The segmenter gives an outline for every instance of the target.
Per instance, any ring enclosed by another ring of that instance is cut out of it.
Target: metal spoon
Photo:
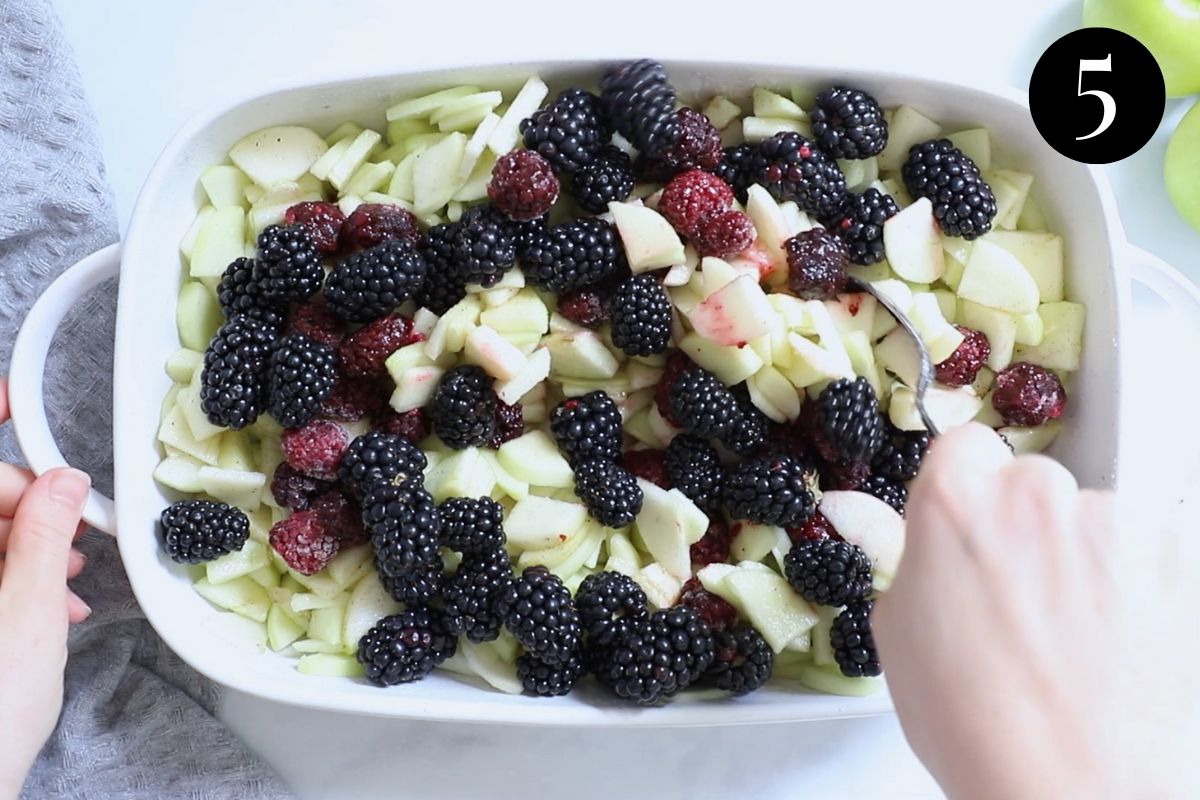
[[[889,297],[879,291],[870,283],[851,276],[848,281],[851,289],[869,294],[892,315],[914,344],[918,354],[919,367],[917,384],[915,388],[916,408],[930,436],[937,437],[940,432],[925,407],[925,396],[928,389],[935,379],[934,366],[928,349],[910,320],[895,304]]]

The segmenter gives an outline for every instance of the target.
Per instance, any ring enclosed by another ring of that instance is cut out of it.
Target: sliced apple
[[[936,297],[932,292],[915,292],[913,304],[909,317],[929,351],[932,361],[936,364],[951,356],[964,339],[963,334],[947,322],[943,315]]]
[[[889,120],[887,145],[877,157],[880,169],[886,171],[899,170],[907,158],[911,147],[920,142],[935,138],[942,132],[941,126],[910,106],[899,106]]]
[[[730,547],[730,556],[738,561],[761,561],[774,551],[781,549],[786,552],[790,549],[791,543],[784,529],[776,526],[739,521],[733,525],[736,532]]]
[[[1044,303],[1036,310],[1043,323],[1042,341],[1037,346],[1020,346],[1015,349],[1014,360],[1025,361],[1051,369],[1070,371],[1079,369],[1082,350],[1086,311],[1083,305],[1070,302]]]
[[[997,433],[1003,437],[1012,448],[1015,454],[1043,452],[1054,440],[1061,431],[1062,425],[1060,420],[1052,420],[1036,427],[1005,427],[998,429]]]
[[[945,431],[964,424],[975,418],[985,403],[973,392],[970,386],[951,388],[934,385],[928,389],[925,399],[926,409],[940,430]],[[893,389],[888,415],[892,423],[901,430],[924,430],[925,426],[916,407],[914,390],[906,386],[898,386]]]
[[[903,279],[916,283],[930,283],[940,278],[945,270],[945,254],[941,246],[940,234],[932,210],[932,203],[926,198],[920,198],[884,223],[883,238],[886,256],[892,270]]]
[[[246,255],[246,214],[240,206],[230,206],[215,210],[209,214],[197,234],[189,264],[189,273],[193,278],[218,280],[231,261]]]
[[[845,491],[826,491],[822,495],[819,507],[820,511],[843,539],[860,547],[871,560],[876,573],[890,578],[895,575],[904,548],[905,536],[905,519],[888,504],[865,492]]]
[[[360,639],[382,618],[401,612],[403,606],[394,600],[381,583],[376,573],[372,571],[358,582],[349,596],[344,617],[343,640],[347,645],[356,646]]]
[[[814,384],[843,377],[854,378],[853,370],[848,357],[843,348],[840,353],[833,353],[797,333],[788,333],[788,342],[793,351],[794,357],[782,371],[784,375],[798,390]]]
[[[1038,287],[1032,276],[1016,257],[1001,247],[985,239],[980,239],[975,242],[958,288],[958,295],[962,298],[986,306],[1015,314],[1025,314],[1037,310],[1039,299]]]
[[[790,226],[779,206],[767,190],[756,183],[748,188],[747,193],[746,213],[751,219],[755,226],[758,241],[764,248],[777,268],[786,265],[786,255],[783,249],[783,243],[792,235]]]
[[[614,377],[621,364],[595,332],[585,330],[577,333],[555,333],[544,338],[543,345],[549,351],[551,360],[551,370],[555,375],[587,379],[601,379]]]
[[[621,239],[631,271],[638,273],[669,267],[684,262],[686,255],[683,242],[668,221],[656,211],[644,205],[612,202],[608,206]]]
[[[472,329],[467,337],[464,350],[466,360],[481,367],[491,376],[502,381],[511,379],[520,373],[525,366],[527,360],[523,353],[505,339],[495,330],[485,325],[481,325]]]
[[[984,239],[1001,247],[1015,256],[1030,273],[1038,287],[1040,300],[1044,302],[1055,302],[1063,300],[1064,272],[1063,239],[1055,234],[1036,232],[995,230],[986,235]]]
[[[542,549],[563,543],[581,529],[588,517],[587,509],[581,504],[563,501],[531,494],[514,505],[504,522],[506,536],[512,546],[524,549]]]
[[[633,577],[644,591],[651,606],[657,609],[669,608],[677,603],[682,589],[683,580],[666,569],[663,564],[655,562],[647,565],[638,571]]]
[[[875,347],[876,362],[895,375],[908,387],[915,387],[919,379],[920,364],[916,347],[907,333],[897,328],[881,340]]]
[[[501,402],[513,404],[519,401],[523,396],[549,376],[552,361],[550,350],[544,347],[540,347],[532,352],[524,361],[523,367],[509,379],[495,383],[494,389]]]
[[[554,487],[570,487],[573,483],[574,475],[569,464],[562,456],[550,435],[543,430],[533,430],[502,444],[497,453],[498,462],[513,476],[533,486]]]
[[[495,476],[478,448],[470,447],[455,452],[442,459],[426,474],[425,483],[426,490],[439,502],[452,497],[476,497],[491,496],[496,484]]]
[[[679,344],[680,349],[699,365],[713,372],[725,385],[735,385],[757,372],[764,364],[757,351],[750,347],[725,346],[714,342],[695,332],[684,335]]]
[[[327,150],[328,146],[323,139],[310,129],[297,126],[276,126],[257,131],[244,137],[234,144],[229,152],[230,159],[243,173],[260,186],[268,188],[282,181],[298,181]]]
[[[701,538],[708,526],[707,516],[687,497],[677,489],[665,490],[638,477],[638,485],[642,490],[644,498],[642,508],[635,520],[636,529],[651,556],[670,573],[681,580],[691,578],[690,545]]]
[[[772,366],[764,366],[746,381],[751,401],[770,418],[780,423],[796,419],[800,415],[801,400],[796,388],[779,369]]]
[[[754,279],[742,275],[707,297],[687,314],[688,320],[698,334],[719,344],[729,346],[741,346],[769,332],[769,326],[765,320],[774,313],[763,290]]]
[[[403,372],[389,400],[389,405],[397,412],[402,413],[429,405],[445,372],[444,368],[434,365],[422,365],[409,368]]]
[[[436,144],[421,152],[413,167],[413,182],[414,206],[418,215],[433,213],[447,204],[461,184],[455,179],[464,156],[467,140],[464,134],[455,131]]]
[[[772,570],[739,569],[725,577],[724,584],[737,600],[737,605],[751,624],[763,637],[775,652],[780,652],[793,640],[812,628],[819,618],[815,609],[796,593],[786,580]]]
[[[516,295],[503,305],[484,310],[480,316],[479,322],[492,328],[503,334],[526,332],[542,334],[549,329],[550,314],[545,304],[533,289],[526,287],[519,290]]]
[[[488,140],[488,148],[498,156],[506,154],[516,147],[520,138],[520,122],[534,113],[548,94],[549,90],[545,83],[538,77],[534,76],[529,78],[513,98]]]
[[[991,308],[963,299],[960,303],[960,319],[962,325],[980,331],[987,337],[990,348],[986,366],[997,371],[1008,365],[1012,359],[1019,318],[1010,313]]]
[[[988,172],[991,168],[991,141],[989,131],[985,128],[973,128],[950,134],[946,137],[965,155],[972,160],[981,172]]]

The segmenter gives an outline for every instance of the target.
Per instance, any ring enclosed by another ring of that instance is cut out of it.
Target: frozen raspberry
[[[740,524],[735,524],[732,528],[722,521],[710,519],[710,523],[704,535],[697,541],[690,546],[690,555],[693,565],[702,566],[714,563],[723,563],[729,559],[731,541],[741,529]]]
[[[980,369],[985,363],[990,354],[990,344],[985,334],[979,331],[955,324],[956,329],[965,336],[964,340],[950,356],[935,366],[937,380],[949,386],[960,387],[973,383]]]
[[[401,206],[389,204],[362,204],[351,213],[342,228],[340,238],[340,245],[343,250],[357,250],[370,248],[385,241],[397,239],[416,245],[421,233],[417,219],[414,214]]]
[[[301,224],[306,227],[317,250],[324,252],[334,252],[338,249],[339,235],[346,218],[344,214],[335,204],[309,201],[295,204],[285,211],[284,221],[286,225]]]
[[[314,497],[331,488],[334,484],[301,473],[285,461],[277,466],[271,480],[270,489],[273,498],[279,506],[293,510],[304,510],[310,507]]]
[[[708,219],[696,236],[694,243],[702,256],[713,256],[721,258],[728,258],[748,248],[754,241],[757,234],[753,223],[747,215],[737,210],[728,210],[714,215]]]
[[[413,444],[418,444],[428,436],[431,429],[429,420],[423,409],[414,409],[400,413],[386,407],[374,420],[376,428],[390,434],[406,437]]]
[[[285,429],[281,435],[280,444],[286,462],[299,472],[324,480],[336,479],[338,465],[349,443],[348,435],[341,425],[329,420],[314,419],[302,427]]]
[[[871,465],[869,461],[859,460],[846,461],[842,460],[825,462],[820,468],[821,488],[825,490],[856,490],[871,476]],[[821,442],[817,448],[828,452]]]
[[[671,489],[671,483],[665,468],[663,450],[644,449],[624,451],[618,459],[618,465],[634,476],[648,481],[664,489]]]
[[[714,170],[723,158],[721,134],[703,113],[686,106],[675,111],[674,116],[679,133],[673,144],[653,158],[640,157],[637,166],[642,176],[652,182],[665,182],[678,173],[690,169]]]
[[[487,192],[495,207],[511,219],[517,221],[528,221],[544,216],[559,196],[560,186],[548,161],[535,151],[520,148],[501,157],[493,169]]]
[[[348,422],[355,422],[375,413],[380,410],[386,399],[386,390],[376,379],[339,375],[332,391],[321,403],[321,416]]]
[[[681,352],[677,351],[671,355],[655,389],[655,402],[657,409],[662,417],[676,427],[680,427],[679,423],[673,418],[670,406],[669,398],[672,387],[681,374],[693,364],[691,360]]]
[[[328,529],[323,515],[314,510],[296,512],[278,522],[271,528],[269,539],[271,546],[284,560],[291,569],[303,575],[313,575],[325,567],[337,553],[340,547],[340,538]]]
[[[683,585],[679,603],[691,609],[715,632],[732,629],[738,623],[738,612],[733,606],[720,597],[705,590],[698,578],[692,578]]]
[[[329,312],[321,299],[298,305],[293,313],[288,333],[297,332],[303,334],[312,340],[330,347],[336,350],[345,338],[346,332],[345,326]]]
[[[332,489],[315,498],[310,505],[311,510],[320,515],[323,523],[328,531],[337,537],[342,547],[348,547],[367,541],[367,534],[361,518],[361,508],[357,501],[338,490]]]
[[[788,285],[797,297],[807,300],[831,300],[845,290],[847,281],[848,248],[839,237],[823,228],[817,227],[801,233],[787,240],[784,244],[788,265]]]
[[[391,314],[374,320],[349,336],[342,344],[338,351],[340,366],[345,375],[354,376],[382,375],[385,370],[384,363],[389,356],[401,347],[420,341],[425,337],[421,334],[413,334],[411,320],[399,314]]]
[[[493,433],[486,445],[494,449],[506,442],[519,437],[524,433],[524,423],[523,408],[518,404],[507,404],[497,400],[495,408],[495,424]]]
[[[1010,365],[996,375],[992,401],[993,406],[1007,425],[1033,427],[1057,418],[1063,413],[1067,400],[1067,394],[1058,376],[1050,370],[1025,362]]]
[[[666,186],[659,201],[657,210],[670,222],[677,232],[690,239],[697,236],[708,219],[716,214],[730,209],[734,199],[733,190],[722,179],[696,168],[682,173],[673,178]]]
[[[591,288],[584,288],[563,293],[557,296],[557,310],[562,316],[571,321],[588,328],[597,328],[609,319],[610,309],[608,302],[603,298],[599,292]]]
[[[793,543],[803,540],[819,540],[828,539],[843,540],[830,523],[818,510],[800,526],[785,529]]]

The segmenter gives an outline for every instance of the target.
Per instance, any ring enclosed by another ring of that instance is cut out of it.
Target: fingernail
[[[73,508],[81,507],[91,483],[89,475],[74,469],[63,469],[55,472],[52,476],[49,491],[51,498],[63,505]]]
[[[70,552],[68,565],[69,569],[77,570],[82,570],[88,560],[86,555],[80,551],[73,548]]]

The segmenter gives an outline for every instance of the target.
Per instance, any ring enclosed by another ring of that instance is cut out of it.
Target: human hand
[[[69,469],[55,469],[36,479],[26,470],[0,462],[0,676],[0,799],[15,798],[34,759],[54,728],[61,711],[68,625],[86,619],[91,609],[67,588],[66,581],[81,572],[86,558],[70,544],[82,528],[80,518],[90,481],[85,474]],[[0,378],[0,424],[8,419],[6,381]]]
[[[1175,798],[1196,787],[1184,774],[1193,762],[1200,705],[1195,677],[1200,664],[1197,580],[1185,577],[1179,535],[1135,519],[1121,517],[1113,494],[1079,489],[1067,469],[1044,456],[1013,457],[1001,440],[983,426],[971,425],[942,435],[931,449],[909,496],[907,546],[893,586],[876,605],[872,626],[900,719],[912,747],[951,798]]]

